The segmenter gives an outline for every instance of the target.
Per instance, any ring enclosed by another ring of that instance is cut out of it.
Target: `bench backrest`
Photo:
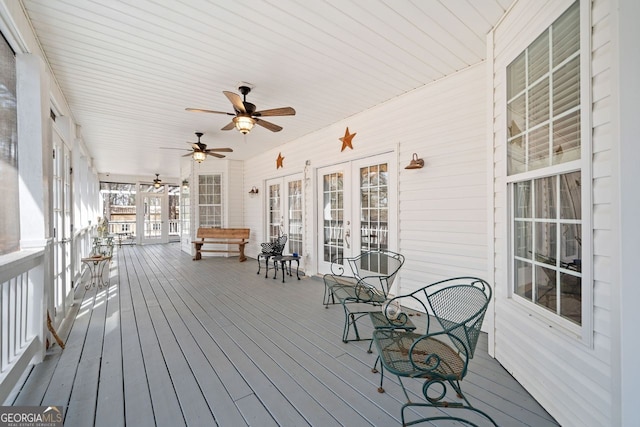
[[[197,238],[212,238],[235,239],[248,239],[250,234],[250,228],[202,228],[198,228],[197,233]]]

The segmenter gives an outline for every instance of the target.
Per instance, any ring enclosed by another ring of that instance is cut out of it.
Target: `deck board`
[[[13,401],[15,405],[60,405],[65,407],[65,426],[108,425],[157,426],[202,425],[239,426],[383,426],[400,424],[400,409],[404,400],[397,378],[385,377],[385,393],[378,393],[379,374],[370,372],[377,355],[367,353],[369,341],[342,343],[343,310],[338,304],[325,309],[321,303],[325,286],[319,279],[306,277],[299,279],[258,275],[255,259],[239,264],[236,257],[206,258],[195,263],[188,254],[181,252],[179,242],[166,245],[118,247],[110,270],[111,284],[107,290],[76,288],[75,319],[66,336],[67,348],[63,351],[54,345],[42,364],[35,366]],[[487,336],[482,336],[463,387],[470,400],[505,426],[555,426],[555,422],[525,390],[486,352]],[[404,381],[414,401],[421,401],[421,381]],[[365,318],[359,323],[362,337],[372,332]]]

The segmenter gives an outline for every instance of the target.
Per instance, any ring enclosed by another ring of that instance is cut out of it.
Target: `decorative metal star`
[[[352,142],[353,137],[357,134],[355,133],[351,134],[350,135],[349,130],[347,126],[344,136],[338,139],[343,143],[342,145],[341,152],[345,150],[345,148],[349,147],[349,148],[353,149]]]
[[[283,163],[284,157],[283,157],[280,152],[276,161],[277,165],[277,169],[283,167]]]

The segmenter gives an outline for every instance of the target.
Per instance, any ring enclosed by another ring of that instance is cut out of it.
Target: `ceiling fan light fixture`
[[[156,177],[153,181],[153,187],[157,189],[158,188],[160,188],[161,184],[162,181],[159,178],[159,174],[155,174],[156,176]]]
[[[199,163],[203,162],[206,158],[206,153],[202,151],[194,151],[193,154],[193,160],[194,160]]]
[[[249,133],[255,124],[255,120],[252,117],[243,115],[239,115],[235,117],[234,116],[233,121],[237,130],[244,134]]]

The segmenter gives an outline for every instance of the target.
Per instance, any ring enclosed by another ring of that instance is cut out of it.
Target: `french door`
[[[288,238],[284,253],[303,255],[303,232],[304,228],[303,223],[303,207],[304,203],[303,190],[303,181],[301,173],[285,177],[274,179],[267,181],[267,207],[266,211],[267,215],[267,240],[271,241],[283,234],[287,234]]]
[[[168,243],[168,213],[167,198],[164,185],[156,189],[153,186],[141,185],[141,191],[138,192],[140,199],[140,204],[137,210],[138,214],[138,229],[142,229],[141,238],[141,244]]]
[[[52,199],[54,228],[53,237],[53,259],[54,267],[53,271],[54,293],[53,299],[55,324],[61,321],[72,301],[71,244],[72,240],[71,219],[71,158],[70,151],[55,130],[53,130],[53,195]]]
[[[317,258],[318,272],[322,274],[329,273],[331,262],[337,258],[351,257],[368,250],[379,249],[395,250],[397,245],[397,188],[395,162],[393,152],[330,166],[318,169],[317,175],[318,191],[318,225]]]

